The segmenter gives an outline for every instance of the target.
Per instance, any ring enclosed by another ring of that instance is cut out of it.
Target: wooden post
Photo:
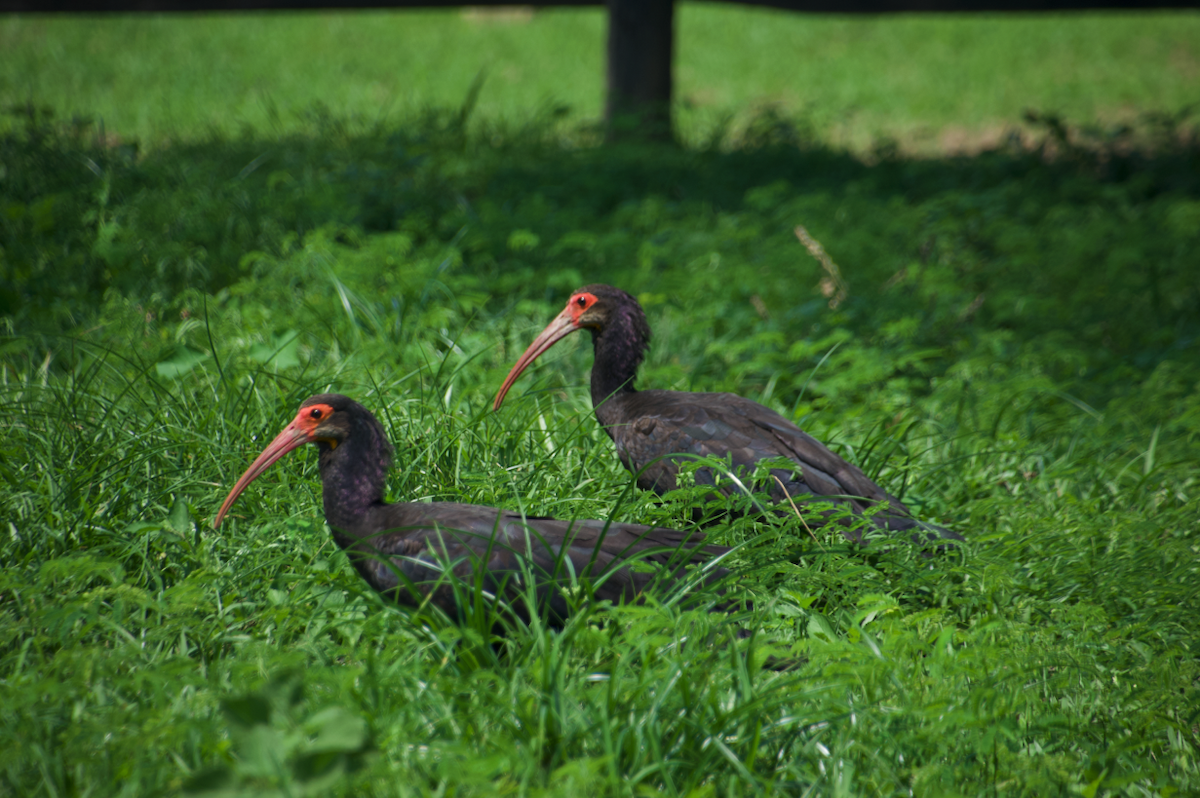
[[[607,92],[605,116],[607,138],[611,141],[621,139],[672,140],[671,115],[674,0],[607,0],[609,27],[607,47]]]

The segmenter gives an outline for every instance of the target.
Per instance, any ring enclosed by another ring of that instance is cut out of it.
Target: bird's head
[[[352,417],[359,405],[347,397],[336,394],[320,394],[305,400],[295,418],[260,454],[240,478],[230,492],[219,510],[214,522],[214,527],[219,526],[227,512],[246,487],[283,456],[305,444],[312,443],[323,449],[334,449],[348,438],[353,424]]]
[[[650,331],[641,306],[633,296],[619,289],[603,284],[593,284],[578,289],[571,294],[564,308],[533,341],[514,365],[498,392],[492,408],[498,410],[510,388],[532,362],[556,343],[575,331],[587,329],[595,336],[603,335],[606,330],[619,324],[628,328],[640,355],[640,349],[650,341]]]

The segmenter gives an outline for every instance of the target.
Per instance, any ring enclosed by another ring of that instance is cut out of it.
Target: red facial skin
[[[597,301],[597,297],[589,292],[581,292],[571,296],[562,312],[556,316],[529,346],[515,364],[497,393],[493,406],[494,411],[499,409],[507,393],[526,368],[540,355],[571,333],[594,325],[588,323],[581,318]]]
[[[320,439],[336,447],[336,440],[329,438],[322,438],[317,431],[320,425],[334,413],[334,409],[326,404],[317,404],[302,408],[294,419],[261,453],[235,484],[219,510],[214,522],[214,528],[218,527],[231,506],[248,485],[286,454],[307,443],[315,443]]]

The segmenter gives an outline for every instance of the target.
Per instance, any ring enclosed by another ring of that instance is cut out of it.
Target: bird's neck
[[[354,537],[362,537],[370,532],[363,528],[371,508],[382,504],[387,471],[391,460],[391,447],[381,426],[374,418],[358,420],[350,435],[336,447],[321,444],[319,462],[323,491],[324,514],[330,526]]]
[[[635,393],[634,383],[637,371],[643,359],[647,343],[635,324],[631,314],[622,307],[603,330],[593,333],[594,361],[591,373],[591,395],[594,408],[598,416],[602,415],[602,409],[608,401],[621,395]]]

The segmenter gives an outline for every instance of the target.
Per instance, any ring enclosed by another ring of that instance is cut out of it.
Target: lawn
[[[322,108],[340,118],[399,121],[422,109],[459,103],[479,74],[486,80],[477,107],[482,117],[520,122],[552,108],[567,112],[572,122],[595,121],[602,107],[605,21],[601,10],[492,11],[433,11],[218,15],[9,16],[0,20],[0,105],[34,101],[63,115],[82,114],[102,120],[109,134],[150,145],[169,139],[293,130]],[[703,143],[731,121],[738,127],[765,106],[802,118],[838,143],[862,149],[887,136],[917,151],[996,144],[1029,108],[1107,124],[1128,121],[1142,110],[1173,111],[1195,102],[1200,69],[1200,15],[1190,11],[1023,15],[905,15],[876,18],[797,14],[704,3],[682,3],[678,13],[677,113],[683,137]]]
[[[7,405],[0,442],[0,792],[17,795],[1188,795],[1200,792],[1200,154],[1187,68],[1197,40],[1195,14],[1095,15],[1068,18],[843,20],[683,6],[680,76],[686,146],[596,145],[601,18],[589,11],[492,18],[446,13],[104,19],[89,38],[80,20],[15,17],[1,21],[3,97],[12,103],[0,141],[0,387]],[[735,546],[733,590],[754,608],[708,615],[664,591],[638,606],[582,605],[565,628],[474,613],[461,620],[387,604],[358,578],[324,526],[315,455],[301,450],[257,480],[218,531],[210,523],[229,487],[310,394],[336,389],[378,413],[398,449],[387,490],[391,501],[466,501],[566,518],[607,518],[690,528],[695,498],[687,489],[661,499],[636,491],[590,412],[586,339],[562,343],[525,375],[497,414],[490,403],[509,366],[577,286],[601,280],[628,289],[644,304],[655,335],[639,386],[736,392],[777,409],[860,466],[925,518],[962,531],[966,544],[935,559],[879,540],[863,550],[792,515],[743,517],[707,528],[714,541]],[[815,95],[794,96],[725,43],[736,29],[752,40],[845,51],[838,80],[796,80]],[[995,91],[946,97],[926,76],[944,73],[957,48],[981,60],[944,81],[979,74]],[[987,64],[1024,62],[1025,47],[1062,59],[1053,79],[998,77]],[[555,30],[593,37],[578,66],[520,38]],[[799,224],[837,261],[845,293],[827,291],[829,273],[796,238]],[[976,153],[986,131],[1011,125],[1026,139]],[[889,63],[889,46],[913,61],[880,77],[853,58]],[[447,60],[392,45],[391,25]],[[540,66],[507,79],[504,49]],[[339,37],[359,43],[351,55],[314,60]],[[464,102],[480,65],[490,70],[476,105]],[[944,152],[947,136],[972,142],[967,155]],[[1076,67],[1107,52],[1122,68]],[[791,662],[790,670],[763,668],[767,654]]]

